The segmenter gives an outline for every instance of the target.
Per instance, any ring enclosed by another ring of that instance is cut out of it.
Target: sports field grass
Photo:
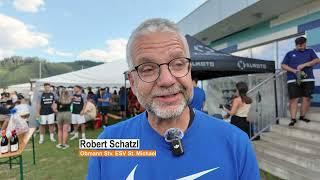
[[[38,145],[39,135],[36,135],[35,139],[36,161],[36,165],[32,165],[32,145],[30,141],[23,154],[24,174],[24,179],[29,180],[80,180],[85,179],[87,171],[87,164],[88,158],[78,156],[78,140],[69,141],[70,148],[64,150],[56,148],[56,143],[50,142],[48,134],[45,138],[44,144]],[[0,165],[0,180],[12,180],[19,179],[19,165],[14,165],[10,171],[9,165]],[[102,130],[102,128],[95,130],[90,129],[86,133],[87,138],[95,138],[99,135]],[[279,179],[265,172],[261,171],[261,179],[266,180],[279,180]],[[118,121],[110,119],[112,120],[108,121],[112,124],[118,122]],[[4,161],[1,158],[0,161]]]

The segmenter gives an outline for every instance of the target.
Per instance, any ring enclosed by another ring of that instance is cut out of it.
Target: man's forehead
[[[137,35],[135,39],[137,40],[135,41],[139,40],[154,41],[159,41],[161,39],[171,38],[175,38],[180,39],[180,38],[179,34],[175,32],[165,31],[163,32],[153,32],[141,33]]]
[[[170,55],[177,56],[181,56],[185,55],[185,48],[183,42],[181,38],[177,33],[171,32],[152,32],[154,33],[143,34],[138,36],[133,43],[133,54],[134,58],[138,58],[136,57],[142,54],[146,55],[150,53],[148,52],[154,52],[155,49],[163,50],[164,48]]]

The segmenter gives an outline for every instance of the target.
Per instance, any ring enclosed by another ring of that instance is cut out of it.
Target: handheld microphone
[[[170,143],[171,145],[171,150],[174,156],[180,156],[184,154],[184,150],[183,148],[182,141],[181,141],[184,135],[184,134],[181,129],[175,128],[170,128],[165,132],[164,137],[165,137],[165,141]]]

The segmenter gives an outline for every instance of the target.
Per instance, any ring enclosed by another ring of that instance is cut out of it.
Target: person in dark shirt
[[[53,142],[55,142],[54,133],[55,124],[54,123],[55,117],[54,113],[53,108],[52,108],[55,102],[57,97],[50,89],[51,88],[49,83],[45,83],[44,86],[44,92],[40,93],[40,94],[38,98],[39,99],[37,104],[36,115],[37,119],[39,119],[40,127],[40,135],[39,144],[42,144],[44,141],[45,127],[48,123],[49,127],[50,135],[50,140]]]
[[[0,129],[3,130],[1,129],[6,129],[7,127],[10,116],[10,111],[5,107],[0,105]]]
[[[6,96],[5,92],[1,93],[1,95],[0,100],[3,101],[4,100]]]
[[[81,127],[82,135],[82,139],[84,139],[86,138],[85,133],[85,123],[84,110],[86,106],[86,103],[87,99],[85,95],[85,94],[82,93],[82,87],[78,85],[74,87],[74,94],[72,98],[72,116],[71,120],[74,127],[74,131],[75,133],[73,137],[71,137],[71,140],[75,139],[79,137],[78,132],[79,125]]]
[[[122,118],[125,118],[126,116],[126,108],[128,101],[126,98],[127,98],[126,91],[124,87],[121,87],[119,93],[119,97],[120,113]]]
[[[320,61],[315,52],[311,49],[306,48],[306,44],[307,40],[305,37],[300,37],[295,40],[296,48],[285,55],[281,68],[287,71],[287,78],[289,99],[289,106],[291,118],[291,123],[290,121],[289,126],[293,126],[296,122],[296,117],[298,106],[298,102],[299,98],[302,98],[302,103],[299,120],[306,122],[310,122],[310,120],[305,118],[305,114],[306,114],[310,106],[310,98],[313,92],[315,85],[315,80],[313,72],[313,66],[318,63],[320,63]]]
[[[10,99],[8,100],[7,100],[5,104],[7,105],[5,105],[6,107],[9,111],[14,108],[15,105],[11,99]]]
[[[101,87],[100,88],[99,86],[95,88],[97,89],[95,95],[94,93],[94,98],[93,99],[96,105],[98,105],[98,99],[99,99],[101,95],[100,96],[100,91]]]
[[[91,87],[88,87],[87,99],[94,99],[94,94],[95,96],[94,92],[93,92]]]

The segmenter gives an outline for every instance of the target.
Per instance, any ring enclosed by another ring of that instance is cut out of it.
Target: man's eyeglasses
[[[143,63],[134,67],[135,68],[131,71],[136,71],[140,79],[145,82],[150,83],[155,81],[159,78],[160,74],[160,66],[164,65],[168,65],[168,69],[172,76],[176,77],[177,78],[181,78],[185,76],[189,73],[190,69],[190,65],[191,59],[182,57],[183,58],[176,58],[167,63],[158,64],[153,62],[149,62]]]

